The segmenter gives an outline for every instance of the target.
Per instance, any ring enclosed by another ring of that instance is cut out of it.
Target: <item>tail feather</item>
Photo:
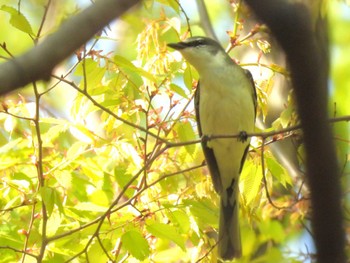
[[[242,254],[241,242],[241,238],[238,217],[238,212],[239,210],[237,198],[235,198],[234,202],[225,204],[221,198],[220,203],[221,203],[220,212],[219,235],[218,245],[218,249],[219,257],[224,260],[231,260],[234,258],[240,258]]]

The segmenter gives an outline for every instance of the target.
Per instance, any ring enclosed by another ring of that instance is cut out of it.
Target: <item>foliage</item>
[[[197,73],[175,53],[167,50],[166,43],[176,41],[190,34],[204,34],[192,19],[187,23],[185,15],[189,16],[195,11],[183,9],[176,1],[144,1],[143,7],[126,15],[113,26],[119,29],[117,42],[113,31],[108,29],[80,49],[54,72],[50,82],[34,83],[17,93],[7,95],[2,100],[0,143],[1,205],[0,246],[2,262],[138,262],[210,262],[216,259],[216,231],[218,224],[218,200],[205,167],[195,124],[192,102]],[[276,84],[289,78],[284,65],[273,64],[272,57],[278,55],[278,49],[269,38],[265,28],[252,20],[250,12],[239,0],[230,4],[234,14],[227,22],[235,25],[229,35],[234,48],[231,53],[253,72],[259,97],[258,117],[265,122],[265,127],[258,129],[241,176],[241,225],[243,248],[243,258],[235,262],[304,262],[313,258],[312,242],[308,241],[309,221],[308,191],[304,181],[302,136],[299,129],[292,91],[287,91],[279,109],[273,110],[272,96],[283,96],[277,90]],[[74,1],[52,6],[58,14],[50,18],[46,17],[47,12],[53,12],[44,1],[21,2],[21,9],[5,1],[0,10],[0,18],[5,21],[0,49],[0,59],[6,60],[33,46],[56,27],[73,12],[69,11]],[[340,156],[346,156],[349,142],[344,128],[337,135]],[[347,102],[337,89],[332,98],[343,109]],[[340,86],[347,82],[334,71],[334,83]],[[217,16],[212,20],[220,25],[218,31],[226,31],[221,17]],[[208,3],[208,10],[229,5],[223,2],[219,4]],[[347,181],[348,166],[346,158],[342,177]],[[289,151],[291,155],[280,155],[277,151]],[[32,16],[37,9],[41,10],[40,15]],[[335,33],[333,38],[345,41]],[[295,246],[296,240],[304,245]],[[284,163],[281,157],[290,159]]]

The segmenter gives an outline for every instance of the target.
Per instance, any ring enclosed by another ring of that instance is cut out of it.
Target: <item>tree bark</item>
[[[345,249],[345,233],[343,228],[340,179],[335,149],[331,129],[327,121],[328,72],[329,66],[326,19],[319,17],[316,21],[311,18],[309,10],[303,5],[280,0],[245,0],[261,20],[266,23],[284,51],[288,62],[295,92],[298,110],[303,130],[306,155],[306,165],[307,179],[310,191],[312,208],[311,215],[312,227],[317,253],[317,261],[321,263],[329,263],[334,262],[339,263],[346,262]]]

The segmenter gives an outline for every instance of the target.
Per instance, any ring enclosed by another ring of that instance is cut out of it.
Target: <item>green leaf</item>
[[[159,0],[159,2],[165,5],[167,5],[171,7],[177,14],[180,14],[180,7],[178,2],[174,0]]]
[[[182,97],[187,99],[188,97],[185,91],[184,90],[184,89],[177,85],[172,83],[171,85],[170,83],[170,89],[173,91],[178,95]]]
[[[123,234],[121,238],[122,243],[125,248],[129,251],[132,256],[139,260],[143,260],[147,258],[150,254],[150,250],[149,245],[147,241],[139,231],[134,230],[130,230]]]
[[[84,64],[79,64],[74,73],[74,74],[79,76],[83,76],[86,78],[86,82],[88,86],[89,87],[93,87],[100,86],[103,78],[104,78],[106,72],[106,68],[102,66],[96,61],[90,58],[86,58]],[[84,78],[81,83],[83,84]]]
[[[105,212],[107,208],[107,207],[102,206],[94,204],[90,202],[81,202],[74,206],[75,209],[84,211],[97,212]]]
[[[113,183],[111,179],[112,176],[108,173],[105,172],[103,176],[103,182],[102,189],[108,199],[111,200],[113,199],[114,193],[115,191]]]
[[[62,214],[64,213],[64,209],[60,195],[59,191],[57,189],[53,189],[54,201],[54,203],[57,207],[59,212]]]
[[[101,246],[98,241],[97,242],[95,238],[94,240],[88,249],[88,258],[89,258],[88,262],[109,262],[109,261],[106,254],[102,249]],[[105,244],[102,245],[105,247],[106,250]]]
[[[127,183],[129,183],[132,178],[132,175],[127,172],[126,168],[125,168],[121,166],[116,166],[115,170],[114,171],[115,178],[120,188],[124,188]],[[131,197],[135,191],[134,189],[129,188],[129,189],[125,191],[124,195],[128,196],[126,197]]]
[[[183,203],[188,206],[190,206],[190,210],[192,214],[203,222],[204,222],[211,225],[216,226],[218,225],[219,215],[218,207],[216,207],[212,200],[204,198],[201,199],[193,200],[192,199],[184,200]]]
[[[185,70],[183,75],[184,83],[186,87],[189,91],[192,91],[192,83],[193,77],[191,67],[188,65]]]
[[[177,132],[179,138],[181,142],[185,142],[193,140],[197,137],[196,136],[193,130],[193,128],[190,122],[178,122],[175,126],[174,128]],[[193,155],[194,152],[196,147],[195,144],[191,144],[185,146],[186,149],[189,154]]]
[[[131,62],[122,56],[117,55],[115,56],[114,57],[114,62],[120,67],[124,69],[130,70],[130,71],[138,74],[144,77],[145,77],[153,82],[157,82],[156,81],[153,75],[141,68],[137,67]]]
[[[49,216],[50,216],[52,212],[54,207],[55,199],[54,191],[52,188],[44,186],[40,190],[41,196],[44,203],[45,204],[48,215]]]
[[[290,124],[292,117],[293,111],[294,111],[292,107],[288,107],[288,108],[284,110],[281,114],[279,120],[280,118],[280,122],[283,128],[289,127],[287,126]]]
[[[48,218],[47,229],[47,233],[50,237],[51,236],[55,235],[58,229],[61,225],[62,219],[60,215],[57,211],[54,211],[51,215],[49,219]]]
[[[91,131],[88,129],[83,125],[79,124],[75,124],[75,125],[70,126],[69,130],[72,135],[82,142],[91,143],[93,143],[95,140],[95,136],[92,131]]]
[[[184,212],[180,210],[176,210],[174,211],[170,211],[168,215],[168,216],[173,223],[177,226],[178,226],[181,231],[181,233],[188,233],[188,232],[190,229],[190,220],[188,215]]]
[[[62,124],[64,125],[55,125],[49,128],[49,129],[46,133],[42,135],[43,146],[46,147],[52,147],[54,146],[53,143],[58,136],[62,133],[66,131],[68,129],[68,125],[66,124]]]
[[[287,185],[292,185],[292,181],[290,177],[282,165],[275,160],[275,159],[271,157],[272,158],[266,158],[266,164],[273,177],[277,179],[278,182],[282,184],[286,189]]]
[[[172,0],[168,0],[169,4],[177,14],[180,14],[180,6],[178,1]]]
[[[184,238],[179,234],[177,232],[174,226],[169,225],[156,222],[150,220],[148,221],[147,222],[147,230],[152,234],[157,237],[161,239],[167,239],[172,241],[185,251],[185,245]]]
[[[261,233],[261,237],[265,238],[267,240],[271,240],[271,239],[277,242],[282,242],[284,239],[286,235],[286,233],[282,226],[280,222],[276,220],[269,220],[262,222],[259,226],[259,228]]]
[[[143,2],[142,0],[143,6],[144,6],[146,10],[153,11],[150,9],[152,9],[154,4],[154,0],[144,0]]]
[[[68,160],[73,160],[79,157],[85,150],[87,146],[84,142],[83,142],[78,141],[71,145],[71,146],[68,150],[66,156]]]
[[[245,165],[240,177],[240,190],[243,196],[246,205],[249,205],[256,197],[257,196],[261,186],[262,172],[259,171],[259,166],[251,162],[247,162]]]
[[[10,20],[10,24],[14,27],[25,33],[27,33],[31,35],[34,35],[30,24],[25,16],[16,9],[12,7],[6,5],[2,5],[0,9],[1,10],[10,14],[11,16]]]

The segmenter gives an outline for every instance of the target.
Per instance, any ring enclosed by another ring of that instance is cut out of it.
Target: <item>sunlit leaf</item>
[[[76,125],[68,127],[72,135],[77,138],[81,141],[89,144],[94,142],[95,138],[95,135],[88,129],[83,125],[76,124]]]
[[[55,198],[54,189],[45,186],[40,188],[40,191],[42,199],[46,207],[46,210],[49,216],[50,216],[53,210],[55,202]]]
[[[184,250],[185,250],[185,244],[184,239],[176,230],[172,225],[164,224],[156,222],[149,220],[147,223],[147,227],[146,227],[149,232],[155,236],[162,239],[167,239],[172,241]]]
[[[27,33],[31,35],[34,35],[30,24],[26,17],[16,9],[12,7],[6,5],[2,5],[0,9],[1,10],[6,12],[10,14],[11,15],[10,22],[12,26],[16,28],[25,33]]]
[[[171,7],[172,7],[175,12],[179,14],[180,10],[179,6],[179,2],[178,2],[175,0],[169,0],[166,2],[168,2]]]
[[[98,62],[91,59],[87,58],[84,64],[78,64],[78,66],[74,73],[74,74],[78,76],[82,76],[83,78],[79,86],[82,89],[86,89],[90,90],[91,87],[93,91],[94,91],[100,87],[102,86],[102,82],[107,70],[104,66],[101,66]],[[80,105],[79,110],[81,110],[82,105]],[[86,107],[86,105],[83,106]]]
[[[131,71],[139,74],[144,77],[154,82],[156,82],[156,81],[153,75],[151,74],[139,67],[137,67],[131,62],[127,59],[121,56],[115,54],[114,59],[115,62],[118,66]]]
[[[85,143],[78,141],[71,145],[71,146],[68,151],[66,155],[67,159],[70,160],[77,158],[78,156],[84,152],[87,146]]]
[[[47,224],[47,233],[49,236],[53,236],[57,231],[61,225],[62,218],[58,212],[54,211],[49,218]]]
[[[249,205],[256,197],[261,188],[261,183],[262,175],[261,168],[252,162],[246,162],[243,170],[240,177],[240,191],[242,194],[245,201],[246,205]]]
[[[189,66],[187,66],[184,72],[183,77],[185,85],[186,88],[190,91],[192,91],[193,76],[192,72],[193,74],[191,67]]]
[[[178,225],[181,230],[181,233],[187,233],[190,229],[190,220],[188,215],[184,212],[180,210],[176,210],[174,211],[170,211],[169,213],[169,217],[172,221],[172,223]]]
[[[142,1],[142,2],[146,9],[151,10],[153,8],[154,0],[146,0]]]
[[[188,96],[184,90],[184,89],[177,85],[172,83],[171,85],[170,83],[170,89],[176,93],[177,94],[184,98],[188,98]]]
[[[108,262],[108,259],[106,253],[102,250],[101,246],[97,240],[94,240],[94,241],[91,246],[90,245],[87,254],[88,252],[89,261],[94,262]]]
[[[96,212],[105,212],[107,208],[106,207],[97,205],[89,202],[82,202],[73,207],[75,208],[75,209],[87,211]]]
[[[143,260],[147,258],[150,254],[150,250],[149,245],[147,241],[139,231],[134,230],[130,230],[123,234],[122,238],[121,238],[123,246],[129,251],[132,256],[139,260]]]
[[[185,143],[186,142],[193,140],[196,138],[195,131],[194,133],[193,126],[188,122],[178,122],[175,126],[175,130],[177,131],[180,141]],[[185,147],[188,153],[192,155],[194,153],[195,149],[195,144],[189,144],[191,145],[186,145]]]
[[[54,189],[54,202],[57,207],[59,212],[62,214],[64,213],[64,207],[62,202],[63,202],[61,198],[60,194],[57,189]]]
[[[62,124],[64,125],[55,125],[49,128],[49,129],[46,133],[42,135],[43,146],[46,147],[54,147],[53,142],[60,134],[64,132],[68,129],[68,125],[66,124]]]
[[[280,73],[287,76],[289,74],[286,68],[276,64],[270,64],[269,67],[271,67],[272,70],[278,73]]]
[[[286,234],[282,226],[281,227],[281,222],[280,222],[276,220],[268,220],[270,221],[266,221],[260,225],[260,229],[262,236],[264,236],[267,240],[272,239],[277,242],[281,242],[284,238]]]
[[[261,51],[263,51],[266,55],[266,53],[270,53],[271,49],[271,46],[269,42],[265,40],[258,40],[257,43],[257,45]]]
[[[192,214],[203,222],[204,222],[211,225],[216,226],[218,225],[219,215],[219,211],[218,209],[212,201],[212,200],[207,199],[203,198],[202,199],[194,200],[186,199],[188,200],[182,200],[185,205],[190,207],[190,210]]]
[[[279,183],[280,183],[286,188],[289,184],[289,186],[292,185],[291,177],[289,176],[284,167],[273,158],[266,158],[266,164],[273,177],[275,177]]]

